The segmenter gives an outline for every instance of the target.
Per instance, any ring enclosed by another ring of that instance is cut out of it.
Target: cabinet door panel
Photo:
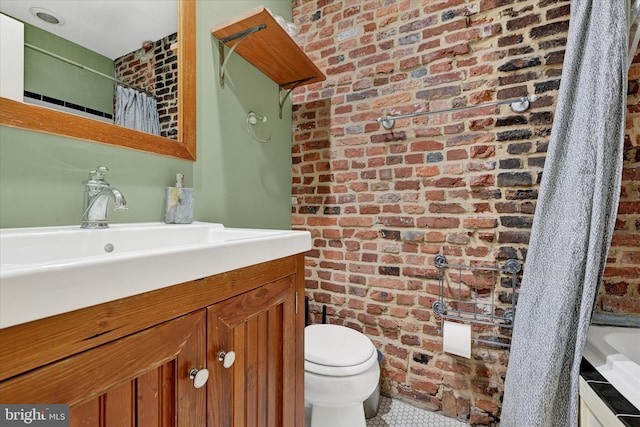
[[[104,395],[102,397],[104,412],[104,416],[103,420],[105,425],[114,426],[135,426],[134,422],[136,418],[135,409],[135,379],[116,387]]]
[[[156,427],[173,426],[176,420],[174,408],[175,401],[176,377],[175,362],[171,361],[134,379],[116,387],[104,394],[81,404],[75,405],[70,408],[70,426],[137,426],[141,427],[150,426]]]
[[[0,400],[4,403],[24,403],[28,402],[69,404],[71,426],[113,426],[201,426],[205,423],[206,388],[195,389],[189,376],[189,370],[206,366],[206,323],[204,310],[194,313],[76,355],[0,383]]]
[[[213,377],[208,389],[209,403],[208,419],[211,426],[287,426],[295,424],[295,410],[294,399],[296,366],[294,357],[296,312],[295,305],[295,276],[290,276],[210,307],[207,314],[208,332],[209,364]],[[234,351],[236,355],[235,364],[230,368],[225,370],[217,356],[220,351]]]
[[[289,345],[293,342],[289,331],[285,331],[283,325],[284,319],[282,307],[278,307],[278,309],[272,311],[267,320],[267,331],[270,332],[266,334],[267,340],[267,353],[273,352],[280,348],[284,352],[279,359],[273,357],[267,359],[267,372],[278,372],[281,365],[290,366],[295,366],[289,363],[289,356],[292,356],[293,349],[287,349],[284,344],[285,334]],[[278,397],[282,392],[286,376],[287,381],[295,379],[292,370],[287,370],[283,375],[271,377],[271,381],[267,381],[267,408],[277,407],[278,404],[285,404],[288,408],[292,408],[294,400],[288,400],[288,398],[283,402],[278,402]],[[277,426],[281,421],[279,414],[274,411],[268,411],[267,426]],[[278,331],[278,333],[272,333],[269,331]],[[286,415],[289,420],[291,415]],[[286,425],[292,425],[289,421]]]
[[[143,426],[172,426],[168,421],[175,419],[175,413],[174,409],[176,396],[175,377],[176,367],[175,361],[171,361],[155,370],[150,371],[137,378],[137,409],[138,425]]]
[[[70,427],[82,427],[99,426],[100,424],[101,404],[101,399],[98,398],[70,407]]]

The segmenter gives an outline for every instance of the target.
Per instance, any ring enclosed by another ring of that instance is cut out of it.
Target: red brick
[[[293,93],[292,192],[298,203],[292,207],[292,226],[312,232],[313,247],[306,257],[305,285],[314,299],[312,313],[317,320],[322,303],[327,305],[330,323],[344,324],[368,334],[384,353],[383,380],[390,394],[445,412],[471,424],[498,425],[503,381],[508,351],[475,346],[472,360],[443,354],[439,319],[432,314],[432,303],[438,299],[438,271],[433,265],[433,256],[444,253],[451,262],[490,265],[507,252],[526,254],[530,228],[508,228],[499,221],[503,215],[533,215],[542,166],[549,139],[566,41],[569,6],[552,1],[543,2],[503,0],[412,2],[408,0],[387,3],[326,0],[303,2],[295,1],[292,7],[304,49],[325,74],[328,80],[297,88]],[[621,201],[597,310],[618,313],[640,312],[640,241],[640,203],[637,183],[640,177],[637,122],[640,115],[640,60],[630,68]],[[518,161],[522,172],[531,174],[532,186],[503,188],[497,181],[502,160]],[[485,102],[519,96],[532,90],[543,91],[531,110],[515,116],[507,106],[483,106]],[[397,120],[394,129],[386,130],[376,121],[377,117],[470,106],[478,107],[451,113]],[[532,136],[526,141],[497,140],[495,136],[519,130]],[[475,278],[464,273],[460,279],[466,296]],[[481,275],[478,283],[483,293],[494,283]],[[490,327],[474,327],[475,334],[491,335]],[[499,71],[505,65],[527,68],[513,71]],[[519,116],[522,122],[509,124],[507,118]],[[340,41],[341,36],[352,30],[357,33]],[[422,353],[429,356],[428,363],[419,362]],[[310,20],[318,10],[321,19]]]

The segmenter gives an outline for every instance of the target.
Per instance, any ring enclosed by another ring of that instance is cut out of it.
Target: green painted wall
[[[199,0],[197,4],[197,162],[192,162],[86,142],[4,127],[0,127],[0,228],[79,224],[82,212],[83,182],[87,179],[88,171],[98,165],[107,165],[110,170],[106,180],[122,191],[130,204],[127,212],[110,212],[111,223],[163,221],[164,187],[171,185],[176,173],[185,173],[186,185],[194,187],[195,219],[200,221],[219,222],[231,227],[290,228],[291,158],[291,103],[286,102],[282,121],[278,117],[277,85],[235,54],[229,62],[227,85],[222,89],[218,83],[218,60],[217,41],[209,32],[210,26],[264,3],[272,12],[291,18],[291,0],[237,1]],[[253,140],[246,131],[246,114],[251,110],[267,115],[273,139],[264,144]]]
[[[110,80],[30,48],[25,48],[25,90],[73,103],[111,114],[113,113],[113,84]],[[29,24],[25,24],[25,42],[43,49],[110,76],[113,75],[114,65],[112,60]]]

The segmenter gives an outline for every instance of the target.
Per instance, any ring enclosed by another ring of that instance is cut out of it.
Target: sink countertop
[[[0,229],[0,329],[94,305],[151,291],[181,283],[308,251],[312,247],[310,234],[304,231],[225,228],[222,224],[195,222],[191,224],[141,223],[137,224],[115,224],[105,230],[87,230],[74,226]]]

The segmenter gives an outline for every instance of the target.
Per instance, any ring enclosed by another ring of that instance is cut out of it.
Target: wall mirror
[[[0,125],[62,136],[87,141],[143,151],[188,160],[196,160],[196,133],[195,118],[196,108],[195,87],[196,83],[195,58],[196,54],[195,37],[195,18],[196,0],[175,0],[177,4],[177,41],[176,45],[177,69],[177,126],[171,139],[123,127],[115,124],[97,120],[33,104],[20,102],[5,98],[0,98]],[[48,1],[51,5],[51,9],[55,9],[56,0],[40,0],[38,6],[46,7]],[[154,1],[143,0],[138,2],[153,8]],[[122,31],[117,22],[111,25],[111,31]],[[80,3],[90,8],[94,2],[81,1]],[[108,40],[110,35],[103,36]],[[123,5],[129,1],[122,1]]]

